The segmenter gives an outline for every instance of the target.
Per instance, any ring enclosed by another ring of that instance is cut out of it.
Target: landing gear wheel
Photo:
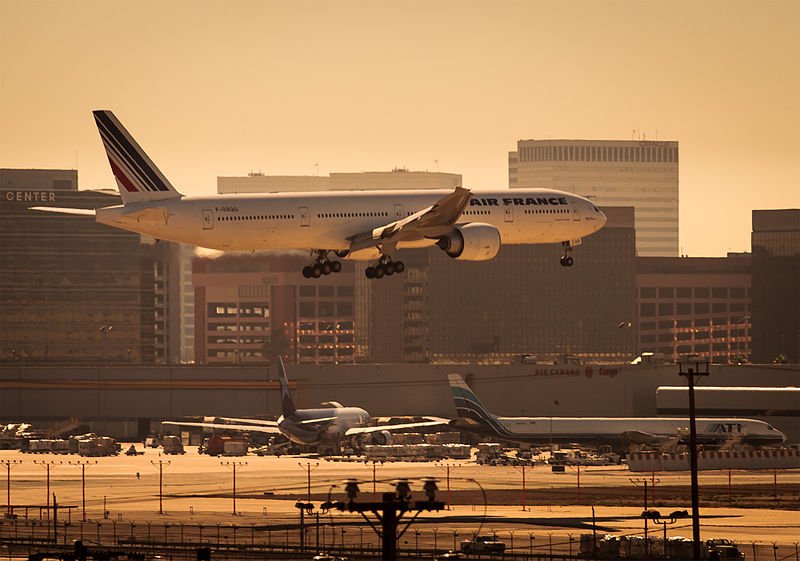
[[[331,264],[331,263],[326,261],[326,262],[320,264],[322,275],[327,275],[331,274],[332,270],[333,270]]]
[[[405,267],[404,263],[401,261],[397,261],[392,263],[393,267],[395,273],[401,273],[404,271]]]
[[[374,266],[375,274],[375,278],[379,279],[383,278],[386,273],[385,269],[383,265],[384,264],[378,264],[375,268]]]
[[[372,279],[376,277],[376,271],[374,267],[370,266],[368,267],[367,267],[365,271],[365,275],[368,279]]]
[[[341,271],[342,267],[342,266],[341,262],[337,261],[333,261],[329,264],[331,264],[331,268],[333,273],[337,273]]]
[[[318,278],[323,275],[322,274],[322,268],[320,264],[319,263],[315,263],[311,268],[312,268],[312,275],[314,279]]]
[[[305,278],[312,278],[313,274],[313,268],[310,266],[306,266],[302,269],[302,273]]]
[[[561,258],[560,262],[561,266],[566,267],[570,267],[572,266],[574,261],[572,257],[570,256],[565,256]]]
[[[394,274],[395,271],[393,262],[389,261],[385,263],[384,262],[383,266],[385,273],[386,276],[390,276]]]

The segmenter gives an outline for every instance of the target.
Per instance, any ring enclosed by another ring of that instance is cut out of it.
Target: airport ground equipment
[[[350,479],[345,482],[346,501],[327,501],[321,505],[323,511],[335,509],[340,511],[355,512],[359,513],[382,539],[382,561],[394,561],[397,557],[397,547],[398,541],[420,514],[424,512],[439,511],[445,509],[445,502],[435,500],[435,494],[438,489],[435,478],[424,478],[423,489],[427,500],[411,501],[410,482],[406,479],[400,479],[395,482],[395,491],[383,493],[381,501],[361,502],[356,500],[359,493],[358,481]],[[401,518],[406,514],[414,513],[403,528],[399,529]],[[380,523],[380,529],[367,517],[367,513],[372,513]]]

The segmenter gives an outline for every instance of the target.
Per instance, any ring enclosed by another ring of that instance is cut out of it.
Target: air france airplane
[[[500,417],[489,412],[459,374],[448,374],[449,382],[458,418],[450,424],[463,431],[494,436],[506,441],[538,444],[579,442],[612,445],[621,452],[629,444],[655,444],[684,439],[689,422],[687,417]],[[759,420],[742,418],[696,418],[698,443],[712,445],[720,445],[732,438],[740,438],[744,444],[774,446],[781,445],[785,440],[785,435],[768,423]]]
[[[370,426],[370,415],[365,409],[357,407],[346,407],[335,401],[322,403],[323,407],[311,409],[299,409],[295,406],[282,359],[279,356],[282,415],[275,421],[235,418],[220,418],[224,423],[165,421],[161,424],[180,426],[189,426],[255,433],[280,434],[295,443],[302,445],[325,445],[337,448],[343,439],[374,433],[382,443],[391,443],[391,432],[397,430],[442,425],[447,424],[448,420],[431,418],[426,421],[399,424]]]
[[[220,250],[310,249],[314,261],[303,269],[305,278],[316,278],[342,270],[338,258],[374,261],[365,271],[367,278],[380,278],[404,271],[403,261],[392,259],[398,249],[436,245],[453,259],[468,261],[491,260],[503,244],[530,244],[561,243],[565,250],[560,264],[567,267],[574,263],[569,251],[583,238],[603,228],[607,218],[590,200],[574,194],[550,189],[529,189],[473,191],[457,186],[453,191],[435,190],[349,191],[184,197],[171,184],[111,111],[99,110],[93,113],[123,204],[93,210],[35,206],[35,210],[94,216],[97,222],[161,239]]]

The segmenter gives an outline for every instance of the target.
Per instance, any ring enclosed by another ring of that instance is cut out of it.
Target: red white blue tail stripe
[[[117,182],[123,203],[160,200],[179,197],[181,196],[174,188],[110,110],[98,110],[93,113],[113,173]]]

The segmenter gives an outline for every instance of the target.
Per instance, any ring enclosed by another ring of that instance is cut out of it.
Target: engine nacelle
[[[453,231],[438,240],[436,245],[451,257],[458,260],[477,261],[489,260],[495,257],[499,251],[501,244],[500,234],[496,227],[485,223],[469,223],[462,225],[456,225]]]
[[[393,440],[391,431],[385,430],[382,431],[374,432],[370,434],[370,439],[373,444],[382,445],[391,445]]]

